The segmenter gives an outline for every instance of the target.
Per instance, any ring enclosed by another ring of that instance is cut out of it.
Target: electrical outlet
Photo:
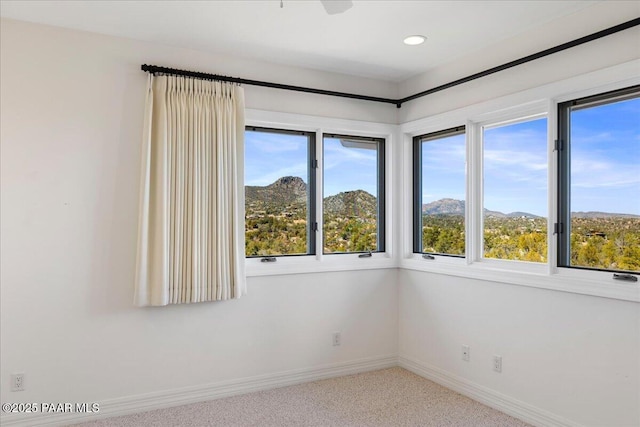
[[[25,390],[25,375],[26,374],[22,373],[11,374],[11,390],[12,392],[23,391]]]
[[[493,370],[499,373],[502,372],[502,357],[498,355],[494,355],[493,358]]]
[[[466,361],[470,361],[470,347],[466,345],[463,345],[462,348],[462,360]]]
[[[340,346],[341,344],[341,333],[339,332],[334,332],[332,335],[332,340],[333,346]]]

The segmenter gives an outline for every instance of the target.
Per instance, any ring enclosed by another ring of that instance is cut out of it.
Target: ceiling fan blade
[[[345,12],[353,6],[353,2],[350,0],[320,0],[324,7],[326,11],[329,15],[339,14]]]

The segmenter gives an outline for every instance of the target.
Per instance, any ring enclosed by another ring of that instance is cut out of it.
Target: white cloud
[[[620,161],[603,158],[603,154],[595,151],[588,154],[582,153],[573,156],[571,160],[571,186],[583,188],[621,188],[636,185],[640,185],[640,167],[636,164],[625,164]]]

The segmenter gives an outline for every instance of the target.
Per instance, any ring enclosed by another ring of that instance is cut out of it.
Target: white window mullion
[[[547,121],[548,149],[548,183],[547,242],[547,264],[548,274],[553,274],[557,273],[557,257],[558,235],[554,234],[554,223],[559,222],[558,213],[558,154],[555,149],[555,142],[559,137],[557,133],[557,119],[558,121],[557,102],[549,99]]]
[[[467,246],[467,263],[472,263],[482,260],[483,240],[483,217],[482,213],[483,203],[482,199],[483,179],[482,162],[483,158],[482,135],[482,129],[480,125],[471,121],[467,121],[467,151],[468,155],[467,166],[467,196],[466,211],[467,231],[466,240]]]
[[[403,161],[402,166],[398,169],[402,174],[402,190],[401,195],[403,202],[404,211],[401,217],[402,235],[402,243],[401,247],[403,252],[402,257],[406,259],[415,257],[413,250],[413,217],[414,213],[413,196],[413,183],[416,178],[413,173],[413,137],[404,133],[402,143],[402,155]]]

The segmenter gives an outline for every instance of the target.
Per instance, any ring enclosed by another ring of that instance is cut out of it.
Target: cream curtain
[[[134,303],[139,306],[190,303],[238,298],[246,292],[244,265],[244,201],[243,176],[244,141],[244,90],[236,85],[175,76],[157,76],[149,75],[142,148],[142,167],[138,245]]]

